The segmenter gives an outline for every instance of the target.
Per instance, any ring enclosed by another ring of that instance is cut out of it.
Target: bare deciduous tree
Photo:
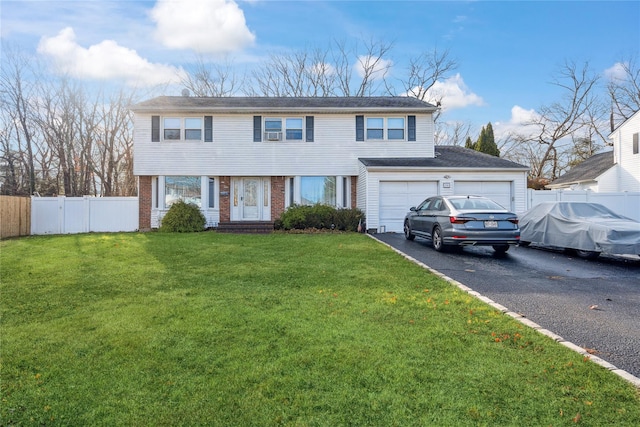
[[[227,97],[234,96],[237,92],[242,80],[236,74],[231,63],[227,61],[221,64],[209,63],[201,56],[197,57],[195,65],[185,74],[180,83],[195,96],[200,97]]]
[[[17,156],[23,161],[24,171],[28,177],[28,188],[22,189],[17,187],[13,190],[22,193],[33,194],[36,190],[36,177],[34,165],[34,126],[36,110],[33,104],[35,96],[35,83],[31,83],[24,74],[32,70],[29,65],[31,60],[14,48],[3,45],[3,63],[0,74],[0,92],[2,99],[2,107],[4,111],[4,119],[8,121],[5,126],[5,132],[8,131],[7,126],[15,126],[15,140],[18,146],[13,148],[13,154],[5,153],[4,157],[14,163],[14,173],[16,157]],[[12,150],[7,140],[7,149]],[[4,134],[7,139],[11,134]],[[12,183],[17,184],[18,180]]]
[[[589,121],[598,107],[598,101],[594,92],[599,78],[591,73],[587,62],[580,68],[571,62],[565,62],[552,82],[556,86],[562,90],[561,100],[541,107],[537,115],[525,124],[530,130],[529,134],[521,133],[513,136],[514,142],[522,146],[531,157],[528,164],[532,167],[530,173],[533,178],[547,177],[552,180],[558,177],[563,168],[562,159],[567,149],[562,143],[589,126]],[[539,146],[534,148],[531,143],[535,143]]]
[[[617,64],[618,68],[613,74],[608,82],[607,87],[611,100],[611,130],[635,113],[640,110],[640,67],[636,53],[627,59],[624,59]]]

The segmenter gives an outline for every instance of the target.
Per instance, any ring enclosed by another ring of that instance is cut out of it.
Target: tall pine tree
[[[465,148],[471,149],[475,149],[475,144],[474,144],[469,136],[467,136],[467,138],[465,142]]]
[[[493,129],[490,121],[485,129],[485,127],[482,128],[479,138],[474,147],[477,151],[492,155],[498,157],[500,156],[500,152],[495,141]]]

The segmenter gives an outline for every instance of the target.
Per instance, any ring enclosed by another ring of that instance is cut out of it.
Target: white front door
[[[260,219],[260,208],[258,202],[260,198],[260,179],[252,178],[242,178],[241,214],[243,220],[256,220]]]
[[[270,179],[266,177],[241,177],[232,179],[233,204],[231,208],[231,221],[266,221],[270,220],[271,213],[270,202]]]

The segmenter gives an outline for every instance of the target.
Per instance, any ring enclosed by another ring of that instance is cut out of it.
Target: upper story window
[[[164,136],[164,140],[180,140],[181,126],[181,119],[177,118],[164,118],[163,122]]]
[[[384,139],[384,118],[367,118],[367,127],[366,134],[368,140],[375,139]]]
[[[200,141],[202,138],[202,118],[185,118],[184,123],[185,121],[185,130],[184,132],[185,136],[184,140],[196,140]]]
[[[289,141],[302,141],[303,137],[303,118],[265,118],[264,123],[264,141],[282,141],[283,139]]]
[[[162,140],[167,141],[202,141],[209,142],[213,141],[212,122],[212,116],[196,117],[163,117],[161,121],[159,116],[152,116],[152,142],[159,142],[162,134]]]
[[[392,140],[405,140],[405,118],[387,118],[387,139]]]
[[[416,124],[415,116],[399,117],[372,117],[356,116],[356,141],[383,140],[412,141],[416,140],[415,124]]]
[[[390,140],[405,140],[405,118],[401,117],[392,117],[388,118],[376,117],[370,117],[365,120],[367,125],[366,132],[366,136],[367,140],[381,140],[385,139]]]
[[[303,130],[303,122],[302,118],[286,118],[286,140],[302,140]]]

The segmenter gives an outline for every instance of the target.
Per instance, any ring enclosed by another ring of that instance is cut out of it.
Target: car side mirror
[[[415,206],[413,207],[412,207],[408,210],[413,211],[415,212],[417,210]]]

